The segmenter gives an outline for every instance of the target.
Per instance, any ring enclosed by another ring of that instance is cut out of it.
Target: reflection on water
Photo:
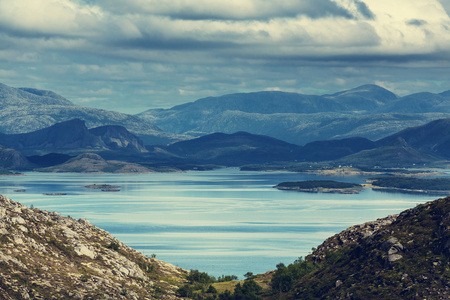
[[[156,254],[158,258],[187,269],[198,269],[213,275],[232,274],[240,277],[247,272],[260,273],[273,269],[279,262],[290,263],[300,256],[305,256],[328,236],[339,232],[349,226],[393,214],[427,201],[434,200],[437,196],[382,193],[366,190],[357,195],[315,194],[275,190],[273,186],[284,181],[312,180],[325,178],[310,174],[275,172],[271,173],[241,172],[236,169],[223,169],[214,171],[161,174],[120,175],[112,174],[61,174],[27,173],[28,176],[0,177],[0,193],[16,201],[76,218],[87,218],[95,225],[108,231],[123,242],[147,255]],[[103,192],[83,187],[90,184],[120,185],[120,192]],[[332,178],[341,181],[360,183],[364,181],[363,177]],[[63,196],[47,196],[43,193],[67,193]],[[19,193],[14,190],[26,190]]]

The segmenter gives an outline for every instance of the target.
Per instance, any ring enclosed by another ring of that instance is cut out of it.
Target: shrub
[[[109,249],[111,249],[117,251],[120,249],[120,245],[117,243],[113,241],[106,247]]]

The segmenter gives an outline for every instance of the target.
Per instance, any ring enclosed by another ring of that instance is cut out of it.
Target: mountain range
[[[353,89],[323,96],[278,92],[263,92],[235,94],[206,98],[167,109],[152,110],[133,116],[109,111],[80,107],[53,92],[27,88],[13,88],[0,84],[0,114],[4,121],[0,126],[0,142],[2,146],[0,166],[9,169],[23,169],[51,167],[65,162],[77,155],[92,151],[106,160],[119,160],[143,165],[147,167],[164,166],[188,168],[208,165],[241,166],[248,164],[289,164],[326,161],[370,167],[377,165],[385,167],[399,166],[430,165],[450,159],[450,118],[450,90],[439,94],[421,93],[400,97],[381,87],[374,85],[366,85]],[[195,138],[186,134],[200,136]]]
[[[58,123],[49,127],[26,133],[16,134],[0,134],[0,145],[18,150],[27,155],[31,155],[43,153],[47,154],[52,152],[65,153],[80,153],[88,151],[121,150],[129,152],[146,152],[143,142],[137,137],[129,132],[126,128],[116,125],[107,125],[89,129],[86,126],[84,121],[79,119],[74,119],[67,121]]]
[[[269,136],[284,140],[291,143],[302,145],[312,141],[344,138],[357,136],[375,140],[379,139],[409,127],[424,124],[430,121],[450,117],[450,91],[438,94],[428,93],[421,93],[400,97],[381,87],[374,85],[365,85],[349,90],[327,95],[308,95],[273,91],[233,94],[216,97],[209,97],[167,109],[152,109],[136,115],[148,121],[169,132],[197,136],[218,132],[229,133],[240,131]]]
[[[380,166],[385,168],[394,167],[432,166],[445,165],[445,162],[450,160],[450,118],[433,121],[420,126],[412,127],[375,141],[359,137],[311,142],[303,146],[292,144],[266,136],[252,134],[244,132],[239,132],[232,134],[217,133],[185,141],[178,142],[162,148],[172,155],[176,155],[180,158],[191,160],[197,163],[212,163],[233,166],[241,166],[245,164],[259,164],[276,163],[293,164],[303,162],[316,162],[331,161],[337,164],[348,164],[363,167],[369,167]]]
[[[169,144],[175,142],[218,132],[230,134],[241,131],[259,135],[265,135],[299,145],[304,145],[312,141],[361,137],[376,141],[406,128],[425,124],[433,120],[450,118],[450,91],[437,94],[426,92],[399,97],[390,91],[377,85],[366,85],[332,94],[320,95],[310,95],[272,91],[231,94],[218,97],[207,97],[193,102],[175,106],[169,109],[153,109],[134,115],[129,115],[117,112],[79,106],[53,92],[29,88],[15,88],[0,84],[0,117],[3,121],[0,125],[0,132],[8,134],[26,133],[76,118],[84,120],[88,129],[105,125],[120,125],[141,138],[146,145]]]
[[[0,118],[2,121],[0,125],[0,132],[7,134],[13,134],[26,133],[47,127],[57,123],[77,118],[85,121],[88,128],[97,127],[107,125],[117,125],[125,127],[133,133],[139,136],[149,144],[167,143],[187,138],[182,136],[165,132],[156,126],[136,116],[124,114],[123,113],[79,106],[59,95],[53,92],[49,91],[27,88],[14,88],[0,83]]]
[[[309,162],[324,162],[369,167],[380,166],[386,168],[395,167],[432,166],[441,165],[450,160],[450,119],[437,120],[420,126],[412,127],[376,141],[359,137],[311,142],[303,146],[292,144],[272,137],[244,132],[237,132],[232,134],[216,133],[163,146],[145,146],[141,140],[122,126],[110,125],[88,129],[82,120],[74,119],[32,132],[20,134],[0,134],[0,167],[12,170],[27,170],[37,168],[48,168],[44,171],[73,172],[99,172],[118,171],[147,172],[154,167],[174,168],[189,169],[188,165],[195,167],[210,165],[240,167],[251,164],[258,165],[270,164],[287,165]],[[108,162],[104,159],[127,162],[127,165]],[[74,156],[87,153],[97,153],[86,157],[81,156],[76,158]],[[98,166],[94,170],[89,164]]]

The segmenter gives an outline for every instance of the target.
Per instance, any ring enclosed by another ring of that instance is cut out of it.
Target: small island
[[[422,193],[440,195],[450,195],[450,178],[433,178],[429,179],[409,177],[397,176],[386,176],[384,177],[377,177],[368,179],[367,182],[370,183],[372,189],[378,191],[396,192],[411,193]]]
[[[67,195],[67,193],[57,192],[53,193],[44,193],[44,195],[51,196],[62,196]]]
[[[310,181],[286,182],[283,182],[273,187],[282,190],[290,190],[303,192],[316,193],[328,193],[351,194],[356,194],[360,192],[364,187],[360,184],[340,182],[336,181],[328,180],[314,180]]]
[[[97,185],[98,184],[94,184],[90,185],[86,185],[85,188],[96,189],[100,190],[104,192],[116,192],[120,191],[120,186],[111,185],[107,184],[103,184]]]

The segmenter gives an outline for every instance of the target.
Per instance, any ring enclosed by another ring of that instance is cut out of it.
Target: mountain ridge
[[[242,131],[279,138],[291,143],[302,145],[313,141],[353,137],[357,136],[376,140],[397,132],[407,127],[420,125],[436,119],[450,117],[450,107],[444,103],[450,103],[450,93],[444,92],[440,94],[424,93],[440,100],[433,104],[426,104],[428,98],[422,99],[417,94],[408,96],[400,97],[381,87],[369,84],[332,94],[318,95],[308,95],[273,91],[231,94],[215,97],[204,98],[167,109],[153,109],[137,114],[140,118],[148,120],[165,130],[169,132],[199,136],[217,132],[231,133]],[[417,97],[417,107],[408,104],[408,100]],[[421,109],[421,105],[427,106],[425,110]]]
[[[122,126],[113,125],[109,125],[88,129],[84,121],[79,119],[73,119],[71,120],[58,123],[51,126],[28,133],[14,134],[0,134],[0,144],[20,151],[29,154],[47,154],[53,152],[58,152],[62,153],[67,152],[74,153],[84,151],[88,148],[90,151],[115,150],[119,150],[139,152],[147,152],[141,140]]]
[[[105,125],[118,125],[123,126],[135,134],[140,136],[148,144],[168,143],[189,138],[181,135],[164,132],[152,123],[135,116],[117,112],[94,108],[78,106],[61,96],[51,91],[41,90],[30,88],[14,88],[0,83],[0,117],[2,121],[0,125],[0,132],[11,134],[26,133],[47,127],[55,124],[61,122],[76,118],[83,119],[89,128],[97,127]]]

